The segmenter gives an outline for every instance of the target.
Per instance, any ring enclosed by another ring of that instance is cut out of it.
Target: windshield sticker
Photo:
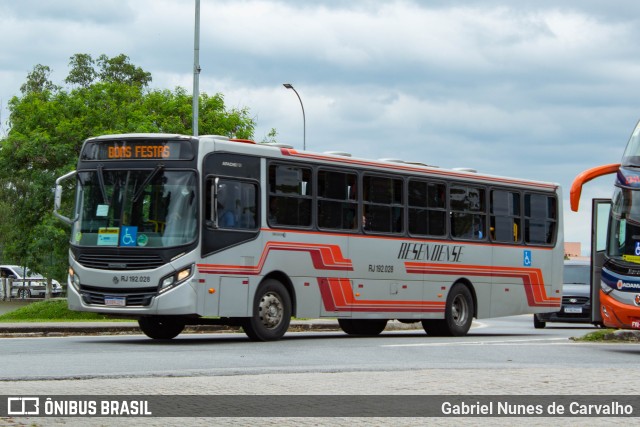
[[[99,228],[97,246],[118,246],[119,227],[105,227],[103,228]]]
[[[622,257],[625,261],[629,262],[636,263],[640,264],[640,256],[634,255],[623,255]]]
[[[109,209],[109,205],[103,204],[101,204],[97,206],[96,213],[96,217],[106,217],[108,214]]]
[[[120,230],[121,230],[120,237],[120,246],[136,246],[137,239],[137,235],[138,227],[136,226],[122,226]]]
[[[137,238],[137,242],[138,246],[142,246],[143,247],[147,245],[148,243],[149,238],[148,237],[146,234],[139,234]]]

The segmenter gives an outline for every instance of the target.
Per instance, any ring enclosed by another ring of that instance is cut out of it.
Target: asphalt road
[[[517,368],[544,366],[555,368],[566,366],[600,367],[605,359],[615,366],[632,366],[636,364],[640,346],[629,344],[613,344],[599,345],[574,343],[569,337],[580,336],[594,329],[587,326],[571,327],[556,325],[539,331],[532,327],[529,315],[475,322],[468,336],[455,338],[429,337],[421,330],[383,332],[382,336],[371,338],[350,337],[340,331],[328,332],[288,333],[281,341],[262,343],[250,342],[243,333],[183,334],[169,342],[151,340],[143,335],[111,336],[79,336],[44,338],[7,338],[2,341],[3,361],[0,365],[0,380],[139,377],[180,376],[252,375],[270,373],[321,372],[394,371],[428,369],[498,369],[506,366]]]
[[[574,327],[556,323],[543,330],[535,330],[528,315],[476,322],[468,336],[456,338],[429,337],[421,331],[386,331],[377,338],[353,338],[339,332],[289,333],[279,342],[253,343],[242,334],[185,334],[169,342],[158,342],[141,335],[113,336],[77,336],[38,338],[7,338],[1,340],[0,394],[5,395],[189,395],[469,395],[592,395],[631,396],[640,394],[638,358],[640,350],[639,344],[578,343],[568,339],[594,330],[586,325]],[[542,418],[429,418],[280,418],[268,421],[287,426],[348,425],[549,425],[551,420]],[[267,420],[241,417],[218,419],[201,418],[135,419],[135,425],[233,425],[250,426],[264,424]],[[9,425],[130,425],[131,419],[11,418]],[[633,425],[639,418],[557,418],[552,421],[560,425]]]

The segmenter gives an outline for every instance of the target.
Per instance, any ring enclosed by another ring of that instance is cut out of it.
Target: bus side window
[[[519,233],[520,213],[520,193],[512,191],[496,190],[492,190],[490,201],[490,238],[494,241],[509,243],[516,243],[520,241]]]
[[[207,182],[206,198],[205,205],[205,217],[207,226],[213,228],[215,223],[220,229],[242,229],[251,230],[256,228],[257,222],[256,218],[257,214],[258,187],[256,183],[250,181],[238,180],[223,178],[210,178]],[[212,191],[215,185],[217,185],[216,192]]]

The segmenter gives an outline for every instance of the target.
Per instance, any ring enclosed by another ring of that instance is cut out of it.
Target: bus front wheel
[[[466,335],[471,325],[473,319],[474,307],[473,299],[470,291],[465,285],[458,283],[453,286],[448,294],[445,310],[445,318],[436,320],[428,319],[422,321],[423,328],[428,335],[437,336],[462,336]]]
[[[184,329],[185,325],[183,321],[171,317],[155,316],[149,316],[145,317],[141,317],[138,321],[140,329],[150,338],[155,339],[167,340],[175,337],[181,333]]]
[[[273,279],[268,279],[260,285],[254,299],[253,312],[253,316],[245,319],[243,323],[243,328],[248,337],[254,341],[271,341],[280,339],[287,331],[290,323],[292,310],[291,307],[291,300],[288,292],[284,285],[278,281]]]
[[[535,313],[533,316],[533,320],[534,328],[537,329],[541,329],[545,328],[546,324],[546,322],[539,319],[537,315]]]
[[[387,319],[344,319],[342,318],[338,320],[339,325],[344,332],[351,335],[375,336],[380,334],[385,328],[387,324]]]

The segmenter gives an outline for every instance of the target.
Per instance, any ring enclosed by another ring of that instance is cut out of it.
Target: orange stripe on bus
[[[391,300],[359,300],[354,296],[350,279],[344,278],[318,278],[318,283],[324,307],[326,311],[331,312],[444,312],[445,306],[445,302],[437,301],[413,301],[403,300],[399,301]]]
[[[497,277],[509,277],[521,279],[523,283],[527,300],[529,306],[542,307],[559,307],[561,302],[561,298],[547,295],[544,283],[544,278],[541,270],[536,268],[488,266],[480,265],[451,265],[427,263],[415,262],[405,262],[406,273],[470,276]]]
[[[315,269],[320,270],[336,270],[353,271],[352,260],[344,258],[341,249],[339,245],[330,245],[302,243],[267,242],[264,248],[257,265],[253,266],[248,266],[221,264],[198,264],[197,266],[200,273],[209,274],[242,274],[259,275],[263,268],[269,253],[274,250],[291,251],[300,251],[309,253]]]

